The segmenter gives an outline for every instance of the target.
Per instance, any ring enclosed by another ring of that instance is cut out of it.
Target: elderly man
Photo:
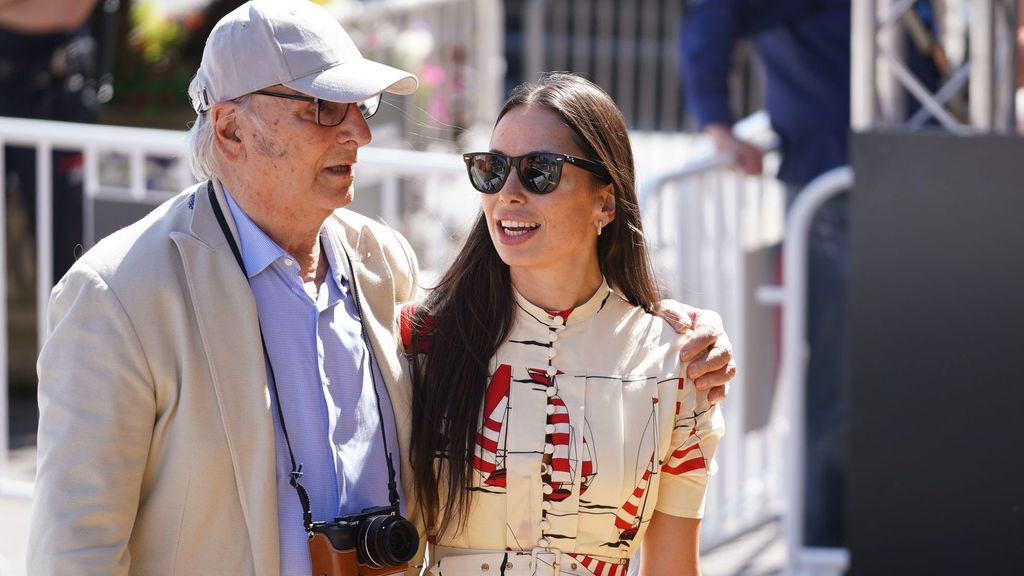
[[[358,150],[371,141],[368,119],[378,107],[381,93],[410,94],[418,84],[413,75],[363,58],[343,29],[321,8],[304,0],[254,0],[226,16],[212,31],[189,95],[199,115],[190,133],[190,159],[202,181],[135,224],[102,241],[80,259],[54,290],[49,309],[51,335],[40,354],[39,464],[29,552],[30,574],[310,575],[311,564],[308,534],[312,524],[380,505],[416,517],[415,503],[398,497],[397,482],[410,476],[404,449],[408,440],[410,389],[402,372],[395,335],[395,306],[418,296],[416,259],[405,240],[393,230],[349,211]],[[694,332],[682,354],[701,357],[690,364],[706,385],[719,385],[732,377],[731,350],[715,316],[687,310],[679,329]]]

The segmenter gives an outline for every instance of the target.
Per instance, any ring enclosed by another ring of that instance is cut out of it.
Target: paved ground
[[[27,496],[0,495],[0,576],[25,576],[25,552],[27,547],[29,519],[31,502]],[[35,471],[35,451],[32,446],[12,450],[6,480],[17,482],[29,482],[33,479]]]

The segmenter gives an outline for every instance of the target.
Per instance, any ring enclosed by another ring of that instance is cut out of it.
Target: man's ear
[[[212,107],[209,112],[213,130],[215,147],[220,155],[227,160],[237,160],[245,157],[245,148],[241,133],[238,110],[237,106],[231,103],[218,103]]]

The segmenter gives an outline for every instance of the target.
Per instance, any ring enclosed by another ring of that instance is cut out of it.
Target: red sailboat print
[[[662,466],[661,470],[666,473],[674,475],[680,475],[695,470],[706,469],[706,461],[696,437],[696,426],[692,425],[686,440],[672,451]],[[677,400],[675,413],[676,427],[680,426],[682,406],[681,401]],[[678,378],[678,390],[683,391],[685,379]],[[695,424],[697,415],[696,413],[691,421]]]
[[[554,409],[547,419],[548,424],[553,430],[545,440],[553,446],[553,452],[550,456],[549,471],[545,479],[552,488],[552,492],[546,497],[550,500],[557,501],[563,501],[571,495],[573,484],[573,472],[570,459],[572,432],[568,411],[563,400],[557,395],[549,397],[548,405]]]
[[[641,477],[640,481],[628,498],[616,514],[615,527],[620,530],[619,540],[627,542],[632,541],[638,532],[642,522],[643,512],[646,505],[647,490],[654,471],[654,454],[652,454],[651,460]]]
[[[483,422],[476,439],[477,449],[474,458],[474,467],[483,477],[483,485],[491,487],[506,488],[506,441],[507,429],[505,425],[510,408],[509,397],[511,378],[511,367],[504,364],[498,367],[492,378],[485,395]]]
[[[594,557],[584,554],[570,554],[570,556],[579,562],[586,569],[596,576],[625,576],[629,568],[629,560],[622,560],[620,564],[596,559]]]
[[[547,465],[544,481],[551,487],[551,492],[544,497],[551,501],[562,501],[571,496],[577,473],[582,474],[580,482],[580,494],[586,491],[598,471],[596,463],[593,459],[588,440],[589,426],[585,421],[584,436],[582,440],[582,459],[578,457],[575,442],[576,427],[571,422],[568,409],[560,396],[556,394],[548,397],[549,414],[546,421],[549,431],[546,435],[545,442],[553,447],[552,453],[545,455],[544,460]],[[545,387],[555,386],[554,379],[543,370],[529,369],[528,373],[532,381]]]
[[[615,526],[620,531],[619,538],[619,543],[629,543],[635,538],[643,521],[644,512],[647,504],[648,490],[651,479],[656,473],[656,458],[658,453],[657,442],[657,405],[659,401],[656,397],[652,399],[652,410],[647,424],[647,430],[652,436],[654,447],[649,460],[640,478],[631,494],[616,513]]]
[[[580,495],[582,496],[588,489],[597,474],[597,462],[593,455],[593,441],[591,440],[593,436],[590,427],[589,422],[585,420],[584,425],[584,434],[582,442],[582,446],[583,456],[581,466],[581,472],[582,476],[580,486]]]
[[[669,474],[676,475],[680,475],[694,470],[698,470],[706,468],[706,461],[696,437],[696,428],[692,427],[684,444],[671,452],[668,458],[662,465],[662,471]]]

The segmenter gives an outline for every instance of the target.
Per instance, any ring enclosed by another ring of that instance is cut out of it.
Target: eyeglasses
[[[348,110],[352,104],[357,106],[364,119],[369,119],[378,111],[382,98],[382,94],[378,94],[360,102],[350,103],[341,103],[324,100],[314,97],[257,90],[251,93],[261,95],[312,103],[315,104],[315,123],[324,127],[331,127],[338,126],[345,118]]]
[[[463,155],[472,185],[478,191],[487,194],[494,194],[501,190],[514,166],[524,188],[533,194],[546,194],[555,190],[558,185],[563,165],[566,162],[595,174],[607,182],[611,180],[609,172],[603,164],[585,159],[563,154],[538,152],[534,152],[512,157],[502,154],[490,152],[476,152]]]

